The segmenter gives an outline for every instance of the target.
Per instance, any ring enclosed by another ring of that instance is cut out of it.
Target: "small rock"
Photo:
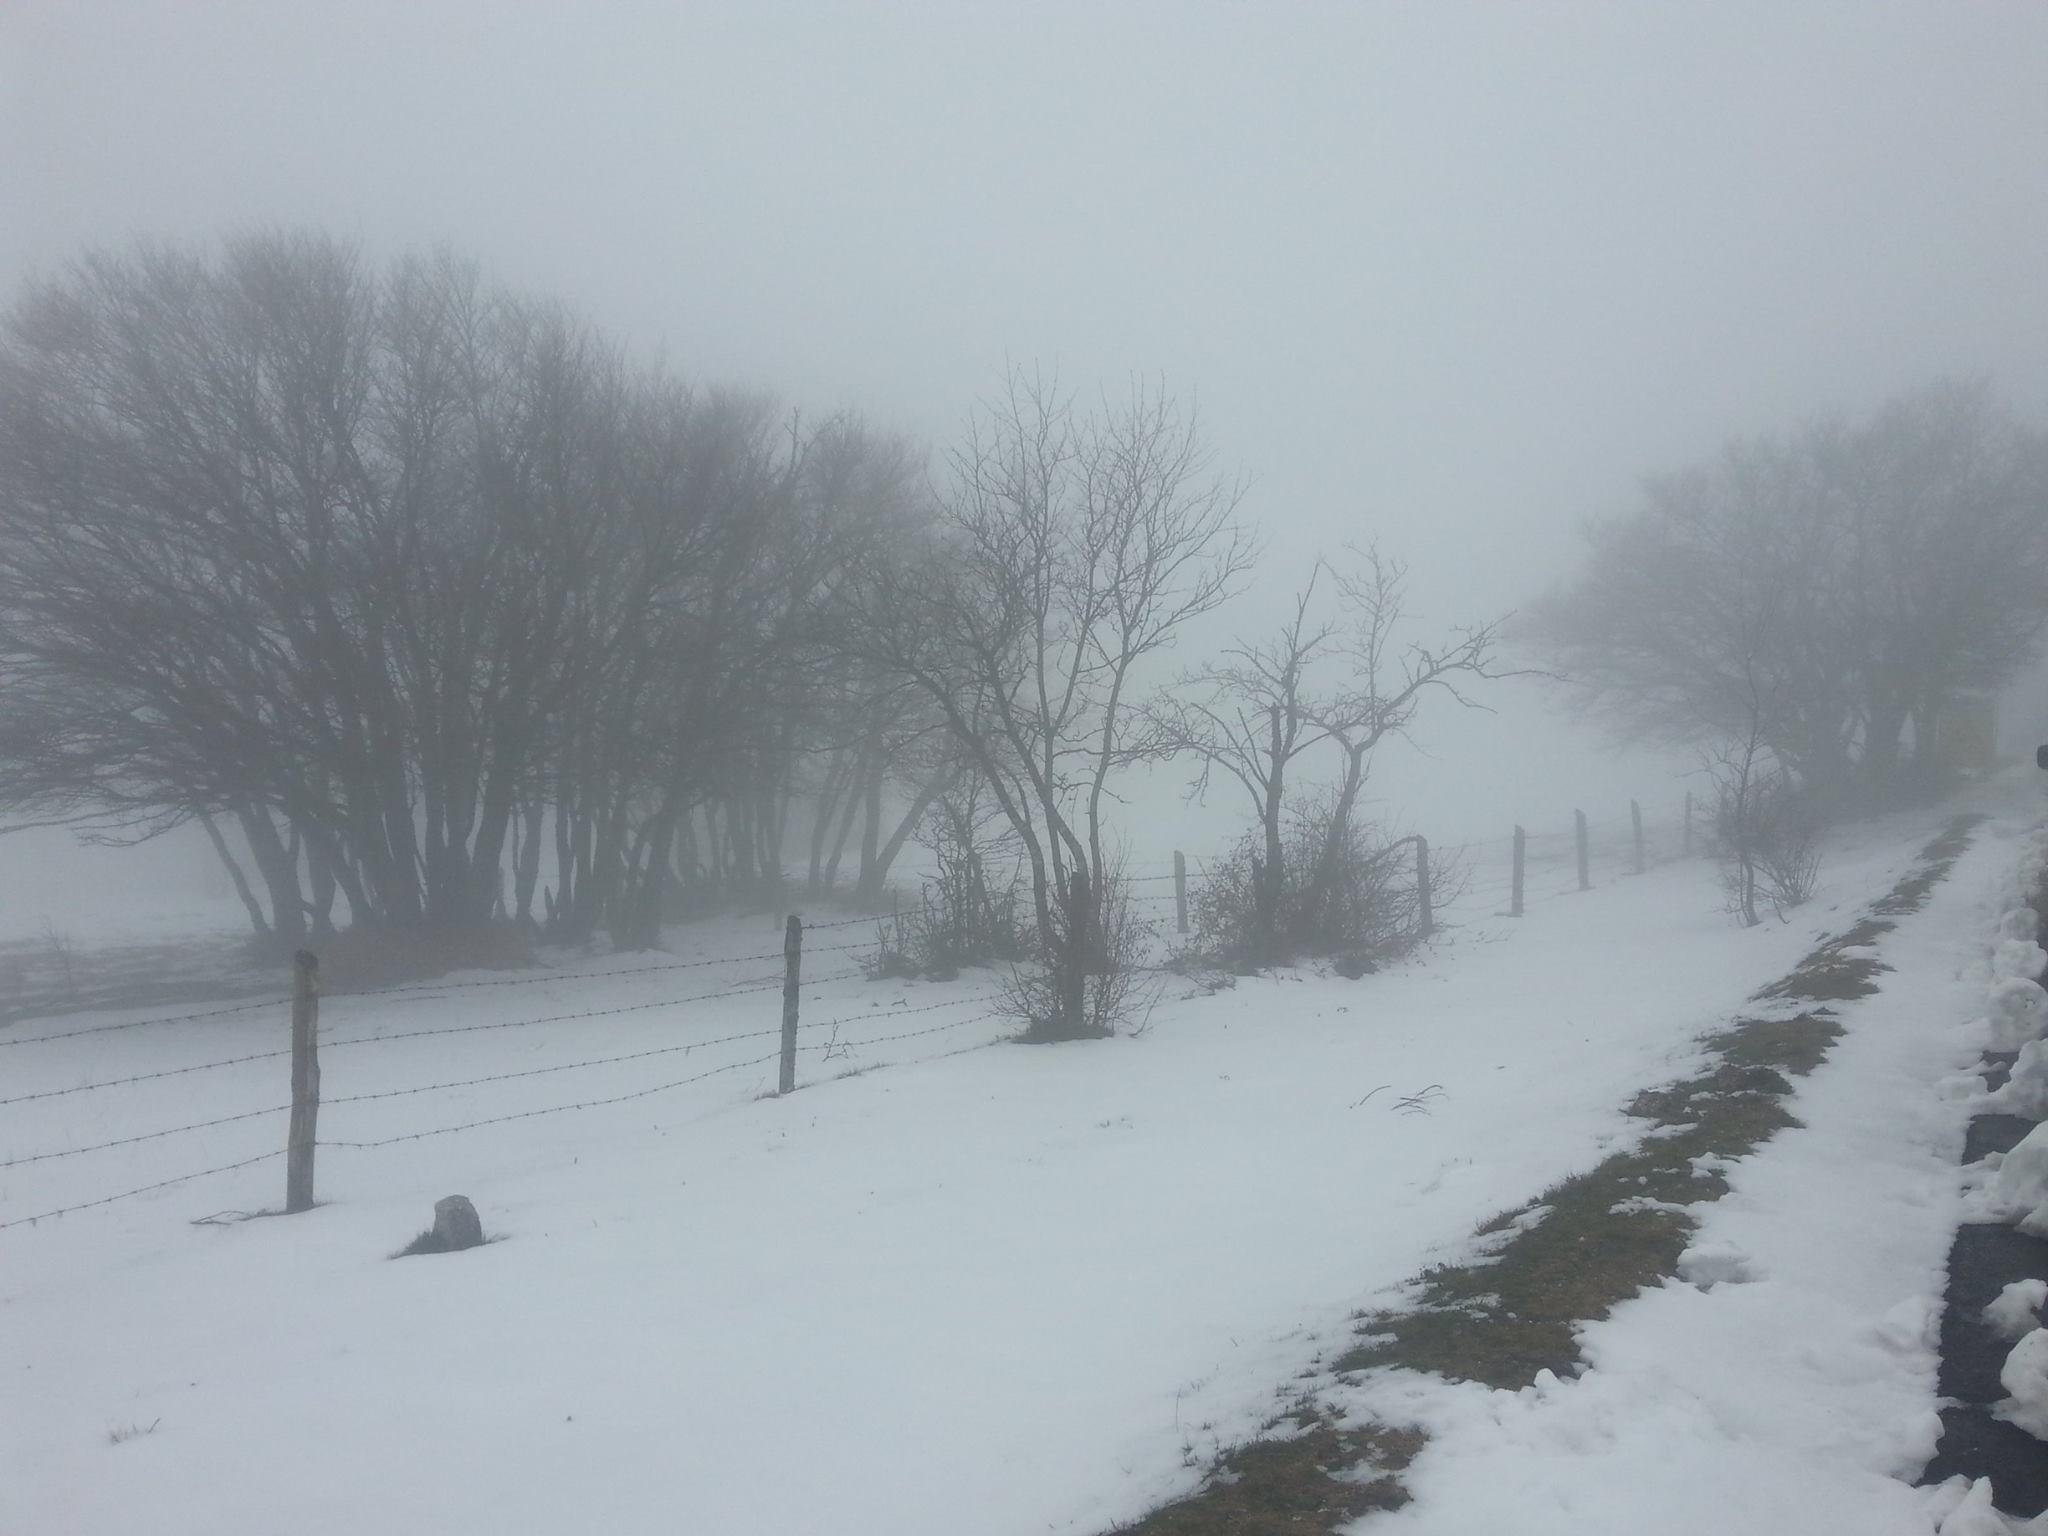
[[[466,1196],[453,1195],[437,1200],[434,1209],[433,1235],[444,1251],[460,1251],[483,1244],[484,1240],[480,1219],[472,1203]]]

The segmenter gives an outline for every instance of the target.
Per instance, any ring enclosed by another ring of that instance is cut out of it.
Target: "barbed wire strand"
[[[373,1149],[553,1114],[612,1105],[642,1098],[700,1081],[727,1072],[743,1070],[779,1060],[779,1051],[770,1055],[727,1064],[682,1078],[617,1095],[489,1117],[461,1124],[367,1141],[321,1140],[316,1144],[321,1147],[355,1149]]]
[[[122,1031],[151,1026],[203,1020],[265,1008],[287,1007],[293,999],[287,996],[238,1004],[187,1014],[155,1017],[93,1026],[52,1034],[0,1039],[0,1048],[50,1042],[90,1035]]]
[[[285,1105],[227,1115],[213,1119],[61,1150],[17,1156],[0,1161],[0,1169],[87,1154],[210,1128],[289,1111],[293,1106]]]
[[[100,1207],[176,1185],[254,1165],[285,1155],[284,1149],[276,1149],[249,1158],[192,1173],[181,1175],[92,1200],[0,1222],[0,1230],[23,1225],[29,1225],[84,1210]]]
[[[717,992],[536,1018],[338,1038],[319,1042],[324,1050],[452,1034],[472,1033],[586,1020],[777,990],[785,984],[779,979]],[[290,1056],[290,1047],[286,1047],[139,1074],[0,1098],[0,1106],[68,1096]],[[864,975],[858,968],[800,982],[806,988],[852,979]]]
[[[531,1077],[714,1048],[740,1041],[780,1035],[779,1027],[737,1033],[706,1040],[689,1041],[640,1051],[456,1080],[355,1094],[322,1097],[322,1106],[366,1102]],[[253,1110],[78,1147],[1,1159],[0,1169],[97,1152],[289,1111],[291,1104]],[[914,1008],[846,1016],[805,1026],[812,1030],[880,1022],[943,1009],[971,1006],[993,994],[987,990]]]

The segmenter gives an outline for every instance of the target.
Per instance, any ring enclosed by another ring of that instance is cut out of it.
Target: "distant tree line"
[[[1742,762],[1744,782],[1766,768],[1832,809],[1883,806],[1939,787],[1944,729],[1960,694],[2002,686],[2036,655],[2048,612],[2048,437],[2014,417],[1983,381],[1947,381],[1901,395],[1861,422],[1821,421],[1780,436],[1731,442],[1715,460],[1648,481],[1636,509],[1591,527],[1582,570],[1526,614],[1524,634],[1624,739],[1693,745],[1717,763]]]

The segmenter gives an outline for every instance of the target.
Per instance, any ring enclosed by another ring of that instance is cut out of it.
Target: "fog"
[[[1726,438],[1849,413],[1941,374],[1989,374],[2008,403],[2038,421],[2048,405],[2048,10],[2015,6],[1729,3],[1708,7],[871,5],[67,4],[14,0],[0,32],[0,294],[96,245],[309,225],[355,238],[378,257],[446,243],[519,288],[556,297],[690,378],[765,386],[811,416],[854,406],[873,422],[943,446],[1012,361],[1050,366],[1085,396],[1151,377],[1198,404],[1216,458],[1250,477],[1244,511],[1269,541],[1252,589],[1180,649],[1271,626],[1318,553],[1372,540],[1410,564],[1417,627],[1492,619],[1523,605],[1572,568],[1581,523],[1628,508],[1642,475],[1709,457]],[[1415,742],[1380,754],[1369,791],[1396,821],[1446,839],[1498,836],[1510,827],[1675,803],[1682,761],[1616,754],[1534,683],[1484,689],[1492,714],[1431,707]],[[1183,811],[1177,771],[1144,781],[1147,854],[1218,844],[1238,823],[1234,803]],[[60,842],[0,844],[14,890],[25,858],[53,872]]]

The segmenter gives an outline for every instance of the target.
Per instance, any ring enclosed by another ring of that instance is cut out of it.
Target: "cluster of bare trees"
[[[1961,690],[1997,688],[2033,657],[2048,613],[2048,441],[2013,418],[1983,382],[1945,382],[1898,397],[1862,424],[1819,423],[1783,437],[1732,443],[1716,461],[1648,482],[1639,510],[1593,528],[1584,569],[1530,614],[1530,635],[1606,719],[1628,737],[1696,745],[1724,763],[1733,755],[1787,774],[1809,795],[1832,806],[1884,804],[1937,782],[1944,714]]]
[[[413,257],[377,271],[345,244],[315,236],[269,235],[229,242],[216,257],[162,248],[89,256],[20,300],[0,349],[0,805],[130,838],[196,819],[230,863],[256,926],[288,943],[336,922],[460,926],[506,915],[639,945],[687,894],[779,882],[794,796],[817,790],[831,809],[812,847],[814,878],[828,880],[863,815],[862,880],[874,886],[902,838],[882,788],[907,774],[913,799],[949,770],[910,692],[825,642],[849,573],[916,535],[919,462],[901,443],[839,418],[805,430],[756,395],[693,391],[660,369],[633,368],[616,347],[558,308],[499,292],[460,260]]]
[[[1178,633],[1235,593],[1255,558],[1235,479],[1214,468],[1193,413],[1151,386],[1084,410],[1051,379],[1014,370],[934,476],[906,444],[842,417],[806,427],[757,395],[692,389],[661,368],[642,367],[562,308],[508,294],[445,255],[373,266],[348,244],[317,235],[261,234],[204,253],[161,247],[89,255],[21,297],[0,339],[0,810],[130,839],[196,821],[230,870],[257,930],[288,945],[340,923],[459,931],[500,920],[646,947],[679,910],[778,889],[795,820],[813,890],[832,889],[853,852],[855,893],[872,897],[926,813],[955,803],[995,822],[1022,872],[1035,954],[1018,1005],[1046,1038],[1102,1032],[1127,1005],[1133,924],[1118,882],[1111,780],[1128,766],[1191,750],[1253,791],[1277,892],[1284,777],[1297,756],[1324,743],[1342,768],[1332,825],[1347,825],[1375,745],[1405,726],[1423,693],[1489,672],[1492,628],[1395,658],[1401,572],[1375,558],[1317,573],[1340,612],[1312,621],[1313,582],[1288,632],[1156,694],[1158,662]],[[1305,871],[1301,889],[1330,891],[1337,830]],[[986,920],[996,887],[970,847],[967,871]]]

